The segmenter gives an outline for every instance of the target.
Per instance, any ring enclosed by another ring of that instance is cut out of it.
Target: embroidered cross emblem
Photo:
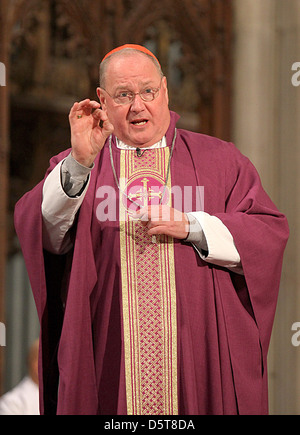
[[[162,196],[162,192],[154,192],[154,190],[149,187],[148,189],[148,187],[149,179],[145,177],[141,180],[143,185],[141,188],[134,193],[130,193],[128,196],[131,200],[139,199],[143,202],[143,206],[147,206],[150,201],[155,197],[158,197],[160,200]]]

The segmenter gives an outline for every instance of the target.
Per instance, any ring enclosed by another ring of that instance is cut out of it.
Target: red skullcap
[[[125,44],[114,49],[105,55],[105,56],[102,60],[102,62],[111,55],[120,51],[126,48],[131,48],[139,51],[149,55],[150,56],[155,59],[158,63],[160,65],[159,61],[158,60],[154,54],[149,50],[147,48],[140,45],[132,44]]]

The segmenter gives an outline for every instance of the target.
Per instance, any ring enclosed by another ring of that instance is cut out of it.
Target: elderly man
[[[15,224],[20,239],[40,317],[42,350],[40,364],[41,412],[47,414],[252,414],[267,413],[267,354],[278,292],[284,248],[288,237],[287,221],[265,194],[254,166],[233,145],[214,138],[175,128],[179,116],[168,109],[167,81],[155,56],[145,48],[137,45],[126,45],[113,50],[102,61],[100,67],[100,86],[97,91],[100,102],[85,100],[74,104],[70,112],[71,149],[53,158],[44,180],[20,200],[16,207]]]

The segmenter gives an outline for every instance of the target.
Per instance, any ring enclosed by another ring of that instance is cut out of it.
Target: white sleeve
[[[207,213],[200,211],[202,212],[194,212],[190,213],[200,224],[206,239],[207,248],[207,252],[203,251],[196,242],[192,243],[197,252],[204,261],[223,267],[227,268],[238,274],[243,274],[240,256],[234,243],[233,237],[228,229],[219,218],[212,216]]]
[[[69,236],[68,231],[73,225],[76,215],[83,201],[89,182],[87,184],[82,194],[78,197],[69,197],[63,190],[61,182],[61,168],[63,161],[59,163],[47,177],[44,183],[43,190],[42,212],[43,220],[43,246],[46,250],[55,254],[62,254],[67,252],[73,247]]]

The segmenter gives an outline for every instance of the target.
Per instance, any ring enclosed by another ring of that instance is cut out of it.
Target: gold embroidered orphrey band
[[[120,233],[123,319],[127,408],[127,415],[178,415],[177,358],[177,340],[176,295],[174,261],[174,247],[172,238],[160,235],[158,243],[153,243],[145,228],[140,221],[133,221],[127,212],[127,199],[124,195],[120,195]],[[144,205],[151,205],[161,195],[166,175],[169,157],[169,147],[146,151],[142,158],[138,158],[135,152],[122,150],[120,161],[120,183],[121,191],[126,192],[128,196],[135,197]],[[167,201],[170,206],[171,195],[167,195],[163,202]],[[168,187],[171,192],[171,177],[169,177]]]

